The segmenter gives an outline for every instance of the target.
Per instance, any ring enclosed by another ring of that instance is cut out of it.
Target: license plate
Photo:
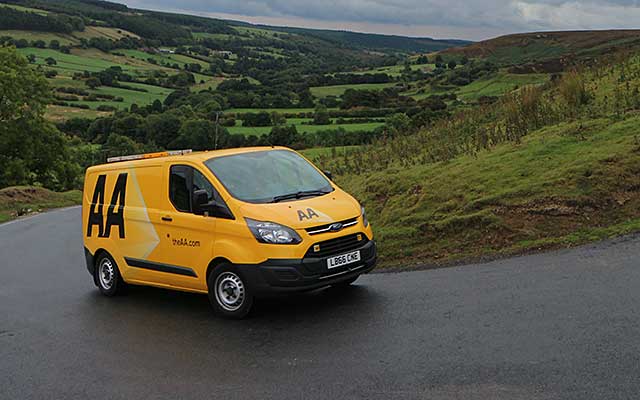
[[[361,258],[360,257],[360,251],[355,251],[353,252],[333,257],[327,259],[327,265],[328,269],[331,269],[358,262]]]

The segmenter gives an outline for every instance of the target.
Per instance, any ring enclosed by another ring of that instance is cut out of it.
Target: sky
[[[510,33],[552,30],[609,29],[640,28],[640,0],[606,0],[602,1],[582,0],[470,0],[462,1],[446,0],[223,0],[119,0],[132,8],[177,12],[270,25],[334,29],[373,33],[394,34],[406,36],[482,40]]]

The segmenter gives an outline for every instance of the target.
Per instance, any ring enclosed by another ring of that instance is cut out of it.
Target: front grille
[[[339,255],[361,247],[367,243],[368,239],[366,235],[362,233],[358,233],[337,238],[317,243],[311,246],[304,257],[312,257],[316,258],[321,257],[325,257]],[[318,251],[315,250],[319,247]]]
[[[338,231],[351,226],[356,225],[358,221],[358,217],[354,217],[346,220],[313,227],[304,229],[310,235],[315,235],[323,233],[332,232],[336,232],[331,229],[332,225],[337,224],[335,223],[341,224],[341,228]]]

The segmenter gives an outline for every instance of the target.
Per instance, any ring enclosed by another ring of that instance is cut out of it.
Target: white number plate
[[[328,269],[331,269],[354,263],[360,261],[360,251],[353,252],[337,256],[327,259],[327,265]]]

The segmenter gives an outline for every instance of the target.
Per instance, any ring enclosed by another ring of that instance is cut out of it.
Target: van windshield
[[[204,163],[221,182],[233,197],[243,201],[254,203],[270,203],[293,200],[327,194],[334,190],[328,179],[303,158],[294,152],[283,150],[267,150],[213,158]]]

